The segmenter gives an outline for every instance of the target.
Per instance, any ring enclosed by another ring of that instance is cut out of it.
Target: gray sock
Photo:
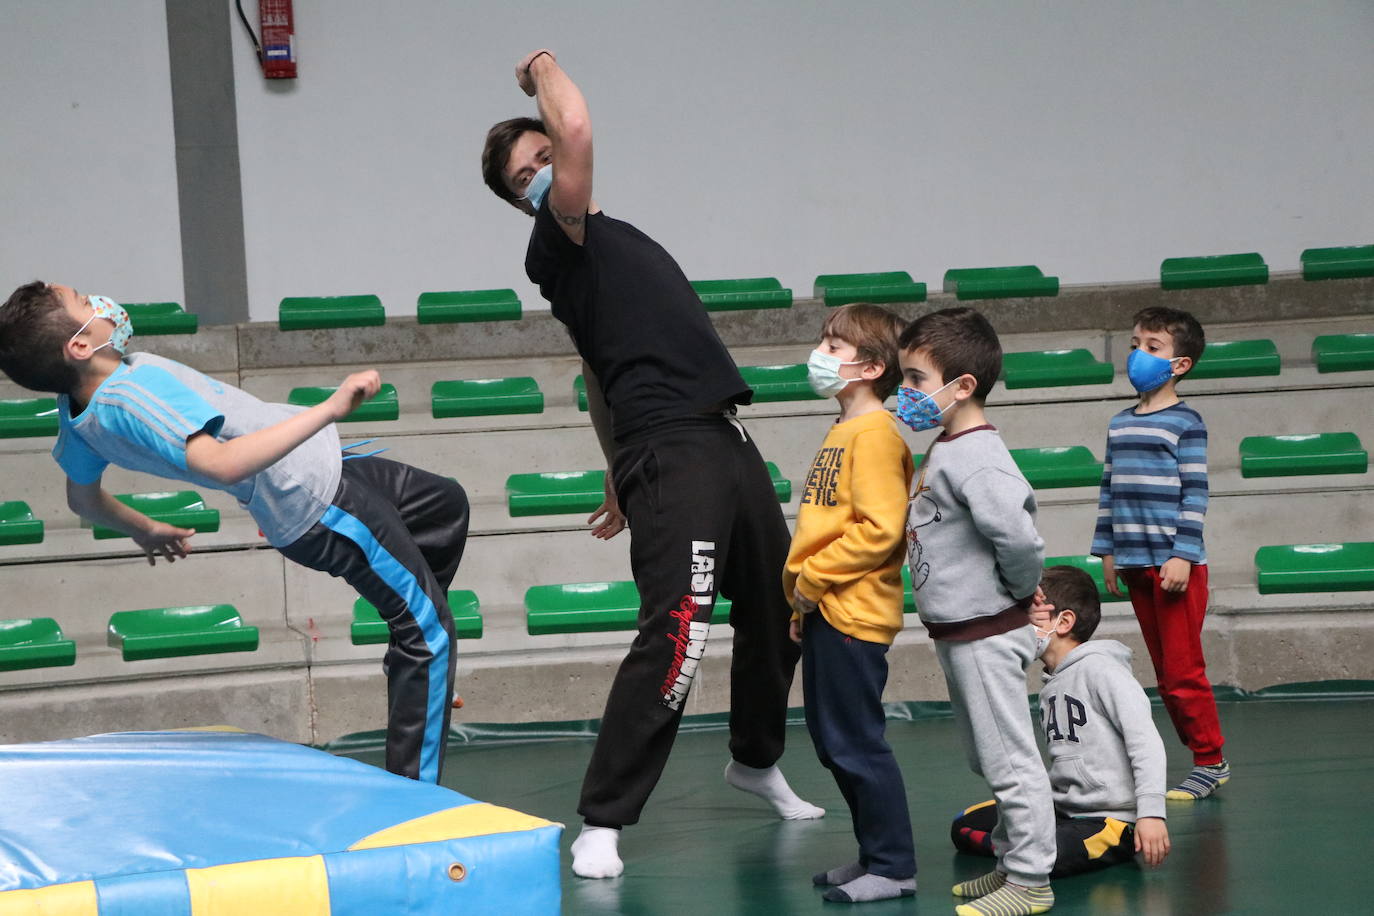
[[[813,885],[818,886],[835,886],[845,884],[866,873],[866,868],[857,861],[846,865],[813,875]]]
[[[840,886],[831,888],[823,896],[825,900],[844,903],[856,903],[890,899],[906,896],[915,896],[917,884],[915,876],[900,881],[868,873]]]

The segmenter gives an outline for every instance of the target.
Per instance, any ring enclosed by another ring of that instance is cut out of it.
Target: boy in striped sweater
[[[1190,313],[1163,307],[1150,307],[1135,315],[1127,373],[1140,396],[1138,405],[1116,414],[1110,423],[1092,553],[1102,558],[1108,590],[1119,597],[1124,580],[1156,673],[1159,692],[1181,741],[1192,751],[1195,764],[1189,776],[1165,794],[1168,799],[1192,801],[1209,796],[1230,779],[1229,765],[1222,753],[1223,739],[1201,645],[1201,634],[1208,598],[1207,569],[1202,527],[1208,500],[1206,461],[1207,430],[1201,416],[1179,398],[1175,385],[1196,364],[1206,344],[1203,329]]]

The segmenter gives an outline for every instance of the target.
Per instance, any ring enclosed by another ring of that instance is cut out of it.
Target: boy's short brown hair
[[[1192,362],[1189,371],[1196,365],[1205,349],[1205,336],[1202,326],[1190,312],[1162,306],[1151,306],[1137,312],[1133,318],[1133,325],[1147,331],[1168,333],[1174,342],[1174,357],[1189,357]]]
[[[77,372],[65,357],[65,344],[80,328],[79,323],[69,315],[52,289],[44,281],[34,281],[17,288],[0,308],[0,370],[14,382],[28,389],[48,393],[67,394],[77,385]]]
[[[834,337],[855,346],[858,361],[882,363],[884,372],[873,381],[874,394],[882,401],[890,396],[900,383],[901,375],[897,342],[906,325],[906,321],[893,312],[881,306],[867,303],[852,303],[837,308],[827,317],[821,332],[822,337]]]
[[[483,178],[488,187],[503,200],[513,203],[517,198],[506,185],[504,171],[508,163],[512,147],[525,132],[548,133],[542,120],[526,117],[518,117],[495,124],[487,133],[481,160]]]
[[[948,383],[965,374],[973,375],[977,382],[973,397],[978,403],[985,403],[1002,370],[1002,350],[996,331],[986,317],[971,307],[954,307],[926,314],[913,321],[900,336],[899,347],[904,353],[925,349],[942,373],[942,382]]]
[[[1100,598],[1095,582],[1088,573],[1076,567],[1067,565],[1056,565],[1045,569],[1040,583],[1047,599],[1056,609],[1052,614],[1051,619],[1061,610],[1074,610],[1076,619],[1074,625],[1068,635],[1080,643],[1089,641],[1101,621]]]

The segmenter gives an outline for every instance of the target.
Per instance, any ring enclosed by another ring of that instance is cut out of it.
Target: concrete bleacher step
[[[0,671],[16,671],[37,668],[69,666],[74,665],[76,655],[75,644],[72,640],[65,638],[58,623],[50,617],[0,620]]]

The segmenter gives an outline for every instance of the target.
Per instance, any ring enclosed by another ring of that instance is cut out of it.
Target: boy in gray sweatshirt
[[[932,639],[945,677],[954,714],[972,769],[987,780],[1001,811],[991,837],[999,861],[993,873],[953,886],[954,895],[973,899],[955,908],[958,916],[1018,916],[1047,912],[1055,900],[1048,879],[1055,860],[1054,814],[1049,782],[1036,742],[1026,694],[1026,670],[1036,656],[1037,639],[1027,614],[1038,596],[1044,545],[1035,527],[1035,495],[984,412],[984,402],[1001,372],[1002,356],[997,334],[984,316],[967,307],[929,313],[913,322],[899,340],[903,382],[898,392],[897,415],[915,431],[945,427],[927,451],[910,498],[906,533],[912,586],[920,617]]]
[[[1100,598],[1090,575],[1069,565],[1047,568],[1040,586],[1052,610],[1038,609],[1033,617],[1043,650],[1044,685],[1040,695],[1041,724],[1047,739],[1056,821],[1057,856],[1052,878],[1073,875],[1132,860],[1137,851],[1149,867],[1161,865],[1171,848],[1165,821],[1165,749],[1152,718],[1149,701],[1130,669],[1131,650],[1113,639],[1088,642],[1100,622]],[[997,803],[990,801],[969,808],[954,820],[951,830],[954,845],[965,852],[993,855],[989,832],[997,817]]]

